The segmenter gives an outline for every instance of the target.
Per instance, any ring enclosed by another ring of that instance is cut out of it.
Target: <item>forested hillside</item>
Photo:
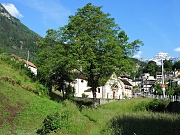
[[[40,36],[31,30],[23,24],[16,18],[10,15],[6,9],[0,4],[0,47],[3,48],[4,51],[10,54],[15,54],[24,58],[26,58],[28,50],[29,50],[30,54],[31,58],[30,56],[31,62],[35,55],[36,49],[37,44],[41,38]]]

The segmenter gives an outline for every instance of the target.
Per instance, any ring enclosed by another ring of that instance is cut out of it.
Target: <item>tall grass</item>
[[[90,132],[89,130],[89,135],[98,135],[102,134],[107,135],[111,134],[114,135],[146,135],[154,135],[158,134],[158,135],[162,134],[169,135],[173,134],[174,135],[178,135],[180,132],[180,120],[180,115],[176,114],[156,113],[151,112],[146,110],[147,105],[153,100],[151,99],[142,98],[140,99],[125,100],[112,102],[101,106],[96,110],[90,109],[85,109],[81,112],[92,121],[94,122],[95,126],[91,128]]]
[[[109,125],[110,133],[113,135],[155,135],[179,135],[180,131],[180,117],[177,115],[164,114],[156,113],[151,113],[147,112],[145,113],[132,113],[130,114],[126,113],[122,115],[117,116],[112,119],[111,120]]]

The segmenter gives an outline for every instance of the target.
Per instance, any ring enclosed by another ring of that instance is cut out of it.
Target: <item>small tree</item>
[[[154,89],[155,89],[155,93],[159,95],[160,95],[164,94],[162,92],[162,87],[160,83],[156,83]]]

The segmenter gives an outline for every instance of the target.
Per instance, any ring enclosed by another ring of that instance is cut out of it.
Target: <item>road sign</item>
[[[165,84],[162,84],[162,88],[165,88]]]

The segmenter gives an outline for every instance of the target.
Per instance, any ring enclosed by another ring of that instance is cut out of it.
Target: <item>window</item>
[[[100,93],[100,88],[98,88],[98,93]]]

